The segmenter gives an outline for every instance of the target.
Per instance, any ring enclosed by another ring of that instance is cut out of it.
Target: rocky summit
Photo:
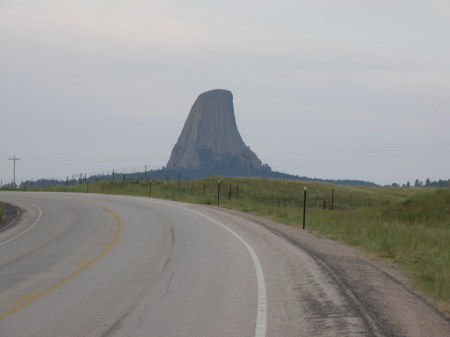
[[[223,171],[225,170],[245,172],[248,160],[251,169],[260,169],[262,164],[256,155],[243,141],[237,128],[234,111],[232,94],[229,90],[217,89],[200,94],[193,105],[176,144],[173,149],[166,167],[168,169],[191,169],[195,170],[202,169]]]

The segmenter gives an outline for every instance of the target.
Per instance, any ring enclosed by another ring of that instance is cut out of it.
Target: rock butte
[[[229,90],[217,89],[200,94],[191,109],[180,136],[171,153],[171,155],[166,167],[169,169],[233,169],[246,167],[246,159],[242,156],[250,156],[250,166],[253,170],[261,168],[262,164],[258,157],[250,149],[243,141],[237,128],[234,112],[233,101],[233,95]]]

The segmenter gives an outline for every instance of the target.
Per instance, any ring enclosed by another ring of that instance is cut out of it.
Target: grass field
[[[5,213],[5,208],[4,204],[0,202],[0,222],[3,217]]]
[[[322,183],[252,178],[223,178],[214,177],[192,181],[176,181],[102,182],[69,186],[52,187],[44,189],[50,191],[67,191],[141,195],[197,203],[217,205],[218,180],[220,180],[220,206],[245,211],[291,225],[300,227],[302,223],[304,186],[307,187],[307,208],[306,225],[307,229],[356,247],[365,253],[401,270],[412,279],[416,288],[432,299],[443,310],[450,314],[450,189],[421,188],[369,187],[334,185]]]

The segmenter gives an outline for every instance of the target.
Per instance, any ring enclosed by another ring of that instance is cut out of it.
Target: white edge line
[[[19,237],[34,227],[39,221],[41,217],[42,213],[40,207],[34,204],[29,203],[25,202],[21,202],[21,203],[29,205],[36,208],[38,211],[38,216],[34,223],[29,227],[20,233],[5,241],[1,243],[0,242],[0,246],[5,244]]]
[[[215,223],[219,225],[225,229],[238,239],[245,247],[251,255],[253,262],[255,266],[257,279],[258,289],[258,304],[256,326],[255,333],[255,337],[265,337],[266,333],[267,307],[266,289],[265,284],[262,267],[258,257],[256,253],[249,243],[234,231],[225,225],[211,217],[197,211],[186,208],[181,208],[183,209],[202,216]]]
[[[254,264],[256,271],[258,290],[258,296],[257,317],[256,322],[255,337],[266,337],[267,308],[267,304],[266,289],[264,277],[262,267],[258,257],[256,253],[249,243],[234,231],[225,225],[211,217],[200,212],[190,209],[183,207],[172,205],[165,203],[155,202],[153,199],[152,202],[158,204],[171,207],[177,208],[191,212],[201,216],[217,224],[229,232],[243,244],[250,254]]]

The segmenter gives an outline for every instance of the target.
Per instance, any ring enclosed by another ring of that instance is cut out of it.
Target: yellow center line
[[[83,260],[76,265],[78,267],[80,267],[88,263],[90,261],[86,260]]]
[[[65,278],[61,280],[45,290],[39,293],[32,295],[35,297],[28,298],[30,297],[23,298],[24,302],[0,316],[0,320],[8,317],[35,301],[69,281],[92,265],[106,255],[118,241],[122,234],[122,220],[119,214],[113,210],[109,208],[99,204],[93,202],[76,199],[69,199],[89,204],[99,207],[108,212],[112,214],[115,220],[117,221],[118,229],[111,243],[97,256],[92,260],[81,267]],[[19,303],[22,301],[16,301]]]
[[[31,292],[25,295],[13,302],[11,304],[15,305],[20,303],[21,302],[22,302],[29,298],[34,296],[37,293],[33,292]]]

